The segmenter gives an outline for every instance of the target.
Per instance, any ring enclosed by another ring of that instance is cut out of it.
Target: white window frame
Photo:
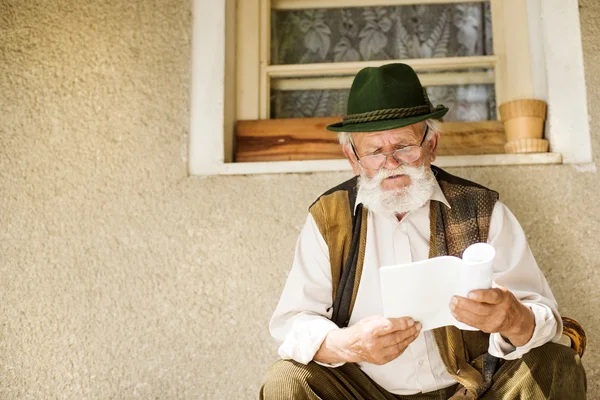
[[[498,100],[536,97],[549,103],[546,136],[550,143],[550,153],[438,157],[436,164],[443,167],[454,166],[589,163],[592,159],[578,7],[577,0],[492,0],[492,13],[504,16],[501,24],[493,20],[495,55],[477,59],[483,62],[495,61]],[[259,43],[268,33],[264,28],[253,34],[243,25],[244,21],[255,26],[258,21],[268,18],[270,10],[269,2],[264,0],[237,0],[237,13],[246,17],[236,20],[235,0],[194,0],[193,14],[191,116],[189,159],[189,172],[194,175],[275,173],[350,170],[347,160],[324,160],[232,163],[234,121],[236,117],[240,119],[256,119],[268,114],[268,103],[235,94],[255,89],[267,94],[269,81],[266,73],[285,74],[286,66],[268,66],[268,49],[263,47],[258,54],[251,46],[237,50],[254,52],[259,62],[235,66],[235,34],[243,32],[245,39]],[[297,3],[308,4],[316,0],[275,0],[279,5]],[[352,70],[363,67],[366,63],[346,63],[340,67]],[[364,0],[341,0],[345,3],[364,4]],[[499,85],[498,81],[506,83],[504,76],[511,77],[511,85]],[[429,61],[412,60],[415,68]],[[449,2],[446,0],[424,0],[430,3]],[[406,0],[394,0],[400,4],[411,3]],[[248,10],[257,10],[257,4],[259,13],[248,14]],[[317,0],[320,5],[332,0]],[[528,43],[523,43],[523,37],[529,37]],[[291,80],[285,84],[295,84]]]

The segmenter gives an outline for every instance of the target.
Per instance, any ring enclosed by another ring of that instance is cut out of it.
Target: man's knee
[[[532,350],[523,356],[524,362],[533,369],[545,369],[547,373],[556,370],[562,370],[583,371],[580,357],[574,350],[567,346],[550,342]]]
[[[567,346],[555,343],[548,343],[532,350],[523,356],[523,361],[528,366],[531,371],[533,376],[540,380],[551,377],[551,384],[554,390],[562,391],[566,389],[576,392],[586,391],[587,387],[586,376],[580,357],[574,350]]]
[[[306,392],[308,385],[307,381],[311,373],[313,363],[306,365],[301,364],[291,360],[278,360],[269,368],[264,382],[260,390],[259,399],[272,399],[295,398],[299,397],[300,393]]]

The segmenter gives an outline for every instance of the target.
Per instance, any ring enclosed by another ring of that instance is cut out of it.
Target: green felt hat
[[[387,130],[403,127],[431,118],[440,119],[447,113],[448,109],[442,105],[434,106],[430,103],[426,91],[421,84],[416,73],[410,66],[401,63],[385,64],[380,67],[366,67],[359,71],[353,81],[347,104],[347,115],[343,116],[344,121],[326,126],[329,131],[342,132],[371,132]]]

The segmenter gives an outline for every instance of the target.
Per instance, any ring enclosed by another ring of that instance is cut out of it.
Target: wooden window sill
[[[318,172],[351,171],[350,165],[346,159],[336,159],[334,160],[277,161],[225,163],[221,164],[217,174],[224,175],[246,175],[280,173],[309,173]],[[443,168],[456,167],[495,166],[528,165],[562,164],[562,155],[557,153],[505,154],[468,155],[438,156],[434,164]]]

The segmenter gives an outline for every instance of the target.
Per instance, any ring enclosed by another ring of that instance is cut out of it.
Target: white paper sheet
[[[463,253],[462,259],[451,256],[438,257],[412,263],[380,267],[381,289],[384,314],[387,318],[410,317],[422,324],[422,331],[430,330],[443,326],[452,325],[464,330],[478,330],[454,319],[450,311],[449,306],[452,296],[457,295],[466,297],[469,292],[476,289],[487,289],[492,287],[492,279],[495,250],[491,245],[484,243],[477,243],[468,247]]]

